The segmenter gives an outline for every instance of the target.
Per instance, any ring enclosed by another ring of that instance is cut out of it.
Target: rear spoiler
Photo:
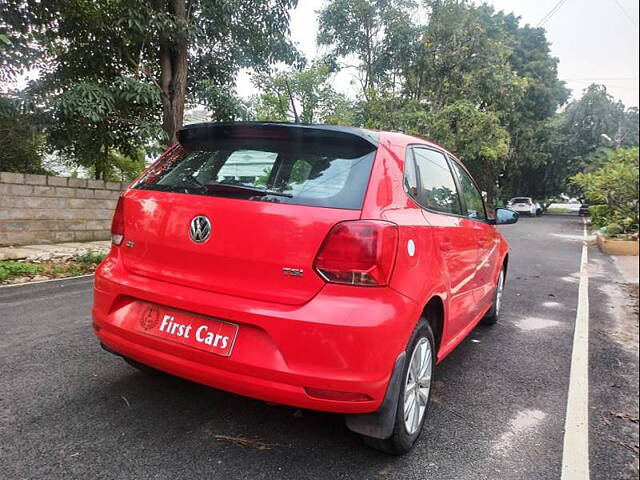
[[[303,141],[307,147],[315,144],[325,150],[332,147],[341,148],[348,147],[371,151],[377,149],[379,144],[379,138],[376,132],[356,128],[321,125],[305,125],[289,123],[265,122],[234,122],[230,123],[203,123],[187,125],[177,133],[179,143],[187,149],[196,145],[216,144],[222,141],[227,142],[239,142],[249,139],[256,141],[264,140],[268,142],[281,141],[294,144]]]

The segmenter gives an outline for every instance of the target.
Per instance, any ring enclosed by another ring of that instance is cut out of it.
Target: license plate
[[[192,347],[196,349],[206,351],[228,357],[231,353],[239,329],[238,325],[216,319],[208,318],[151,304],[142,310],[142,315],[139,322],[138,331],[142,333]]]

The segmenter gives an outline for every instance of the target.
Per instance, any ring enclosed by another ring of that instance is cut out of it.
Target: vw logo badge
[[[189,231],[190,237],[194,242],[198,243],[202,243],[206,241],[210,236],[211,232],[211,223],[209,219],[205,216],[200,215],[195,217],[192,219]]]

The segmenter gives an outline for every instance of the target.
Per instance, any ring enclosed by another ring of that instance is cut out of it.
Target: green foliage
[[[40,71],[41,77],[33,89],[39,104],[48,115],[46,132],[51,147],[70,164],[90,167],[97,178],[109,178],[114,168],[112,151],[131,159],[140,148],[165,139],[175,142],[175,132],[181,126],[185,105],[197,102],[213,108],[217,119],[237,118],[239,104],[234,99],[236,73],[244,66],[260,70],[277,61],[299,62],[300,58],[288,37],[289,9],[295,6],[298,0],[200,0],[196,2],[177,0],[150,2],[143,0],[113,0],[101,2],[58,0],[3,0],[0,24],[0,79],[12,80],[23,71],[34,68]],[[157,127],[161,119],[165,135]]]
[[[32,276],[37,275],[43,272],[44,268],[43,265],[18,262],[14,261],[0,261],[0,281],[4,281],[12,277],[23,276]]]
[[[593,205],[588,208],[591,219],[592,225],[597,228],[605,226],[608,222],[609,208],[607,205]]]
[[[521,100],[528,83],[527,78],[518,76],[510,62],[512,52],[511,39],[507,30],[502,26],[490,7],[475,7],[471,2],[448,0],[430,0],[425,2],[430,12],[429,22],[421,29],[420,38],[416,46],[415,60],[408,67],[407,88],[412,98],[418,100],[427,99],[432,108],[439,109],[452,102],[463,99],[477,105],[482,110],[490,109],[496,112],[509,111]]]
[[[491,185],[496,179],[495,173],[500,171],[509,147],[509,134],[501,125],[497,114],[490,111],[484,111],[467,101],[460,101],[447,106],[435,115],[432,122],[431,137],[452,149],[465,162],[477,180],[485,185]]]
[[[101,254],[93,251],[89,251],[83,255],[77,256],[68,261],[61,263],[51,262],[39,263],[35,263],[11,261],[0,261],[0,282],[10,281],[14,278],[19,277],[32,277],[38,275],[49,277],[65,277],[82,275],[93,272],[98,264],[102,262],[107,255]]]
[[[329,0],[319,14],[319,25],[318,44],[329,48],[329,57],[337,59],[349,57],[356,57],[358,64],[359,80],[363,95],[367,98],[372,90],[384,90],[395,87],[397,78],[403,69],[406,61],[410,56],[417,37],[417,31],[411,16],[415,12],[416,2],[409,0]]]
[[[90,81],[76,83],[53,99],[52,114],[54,122],[48,129],[50,144],[74,165],[81,165],[91,169],[97,179],[114,179],[113,171],[116,167],[121,171],[131,171],[134,167],[124,159],[138,157],[146,139],[158,136],[157,122],[158,118],[154,111],[160,99],[160,93],[156,88],[146,83],[131,78],[117,77],[108,85]]]
[[[478,6],[466,0],[427,0],[423,2],[428,14],[427,22],[419,24],[414,2],[359,0],[330,0],[320,13],[319,43],[327,46],[337,61],[351,62],[356,57],[363,98],[353,119],[370,128],[397,130],[431,138],[455,151],[470,168],[491,201],[498,192],[510,196],[527,193],[545,194],[560,192],[557,181],[547,193],[545,186],[550,179],[545,178],[555,158],[550,152],[556,130],[550,123],[552,116],[568,97],[568,91],[557,77],[557,59],[551,57],[544,30],[520,25],[519,17],[497,13],[487,5]],[[393,55],[389,49],[392,44],[401,54]]]
[[[299,121],[306,124],[317,123],[325,123],[341,125],[353,124],[352,106],[345,96],[335,91],[330,82],[331,72],[329,66],[325,63],[316,63],[307,68],[296,71],[289,71],[272,74],[260,74],[255,76],[254,84],[264,92],[254,101],[255,118],[260,121],[294,121],[297,115]]]
[[[45,138],[41,131],[37,128],[37,118],[21,110],[19,100],[0,95],[0,171],[43,174],[47,172],[42,164]]]
[[[0,97],[0,170],[42,172],[42,152],[54,152],[72,167],[85,166],[97,179],[130,180],[145,166],[145,150],[157,150],[162,143],[174,141],[186,106],[205,105],[217,121],[264,120],[319,122],[401,131],[435,140],[451,149],[466,163],[493,204],[495,197],[525,195],[539,198],[578,191],[579,184],[567,180],[579,172],[592,173],[609,161],[609,150],[638,146],[638,108],[627,109],[611,97],[603,86],[590,85],[581,99],[572,101],[562,113],[557,113],[570,94],[558,77],[558,60],[552,57],[544,29],[521,24],[520,18],[468,0],[325,0],[319,14],[318,42],[327,56],[309,66],[289,40],[289,12],[298,0],[111,0],[102,2],[58,0],[3,0],[0,24],[0,80],[11,80],[27,69],[37,68],[42,76],[10,104]],[[352,72],[359,87],[359,97],[353,102],[332,88],[333,75],[342,68]],[[235,98],[235,79],[241,68],[250,69],[261,92],[248,101]],[[638,218],[627,208],[615,221],[624,226]],[[274,74],[270,67],[281,61],[289,66]]]
[[[56,277],[60,277],[77,276],[82,275],[86,273],[86,269],[82,264],[74,263],[63,263],[61,264],[56,264],[51,266],[51,272],[52,276]]]
[[[638,147],[609,151],[607,160],[598,168],[575,175],[571,180],[583,192],[587,199],[593,202],[606,203],[608,211],[606,218],[611,222],[616,222],[622,224],[627,232],[636,230],[638,225],[639,187]]]
[[[104,254],[92,251],[88,251],[88,252],[82,255],[74,257],[74,260],[82,263],[95,264],[99,264],[106,258],[106,254]]]
[[[131,181],[140,175],[146,166],[145,159],[145,153],[144,149],[140,148],[128,156],[124,155],[116,151],[110,152],[109,162],[112,166],[112,171],[106,175],[107,180],[120,181]]]
[[[565,181],[580,172],[591,169],[602,163],[608,149],[616,149],[622,147],[633,147],[638,145],[638,108],[626,109],[624,105],[610,96],[604,86],[595,84],[588,87],[581,98],[570,103],[565,110],[559,115],[555,126],[557,139],[551,150],[558,161],[554,162],[550,171],[554,177]],[[569,187],[576,184],[567,182]],[[569,193],[575,193],[569,188]]]
[[[624,233],[624,229],[620,224],[616,223],[611,223],[606,226],[606,233],[609,235],[613,236],[618,235]]]

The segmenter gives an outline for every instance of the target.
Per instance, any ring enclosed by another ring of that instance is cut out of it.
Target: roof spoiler
[[[213,144],[223,141],[261,140],[268,141],[281,141],[292,143],[304,141],[305,145],[316,144],[325,148],[329,146],[339,147],[343,146],[358,147],[364,150],[376,150],[379,144],[378,133],[356,128],[321,125],[305,125],[289,123],[265,122],[233,122],[231,123],[203,123],[187,125],[178,132],[178,141],[186,148],[194,145]]]

